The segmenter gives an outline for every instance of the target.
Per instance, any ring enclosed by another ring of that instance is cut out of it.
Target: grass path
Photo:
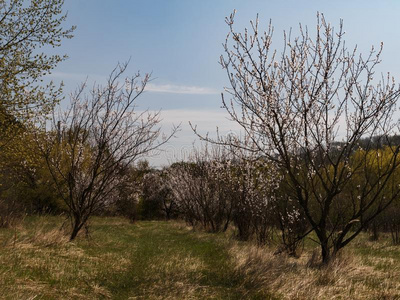
[[[268,294],[252,291],[251,287],[246,288],[243,276],[236,272],[227,245],[228,241],[223,236],[196,233],[180,228],[175,224],[164,222],[142,222],[132,225],[120,219],[95,219],[92,223],[92,235],[89,241],[83,238],[73,243],[68,243],[56,228],[60,220],[55,217],[37,220],[33,220],[13,232],[9,230],[0,230],[0,295],[7,299],[158,299],[272,299]]]
[[[226,249],[216,236],[210,238],[197,233],[180,230],[170,224],[162,222],[142,222],[137,225],[125,241],[131,244],[133,248],[129,252],[129,265],[121,272],[103,278],[101,284],[111,292],[115,299],[126,299],[132,296],[145,299],[152,297],[157,298],[188,298],[203,299],[207,298],[222,299],[242,299],[246,296],[253,296],[250,291],[246,291],[241,285],[241,280],[235,272],[233,263]]]

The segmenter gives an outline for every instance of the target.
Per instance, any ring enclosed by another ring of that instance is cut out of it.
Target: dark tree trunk
[[[378,225],[376,221],[373,221],[372,224],[372,233],[371,240],[373,241],[377,241],[379,238],[379,230]]]
[[[325,264],[329,263],[329,262],[331,259],[331,255],[327,240],[323,242],[321,244],[321,249],[322,263]]]
[[[70,241],[73,241],[77,236],[82,227],[83,227],[84,223],[85,222],[82,222],[80,217],[75,216],[73,220],[72,232],[71,233],[70,237]]]

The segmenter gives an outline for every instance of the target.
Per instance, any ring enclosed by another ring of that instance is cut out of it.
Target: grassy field
[[[201,232],[194,232],[182,224],[171,222],[139,222],[133,225],[120,218],[96,218],[92,220],[90,238],[80,237],[71,244],[59,229],[62,219],[55,217],[27,218],[14,229],[0,229],[0,298],[5,299],[400,299],[400,247],[391,247],[388,241],[370,242],[364,236],[353,243],[340,257],[327,267],[320,267],[315,261],[315,251],[310,243],[299,259],[273,254],[274,249],[260,249],[248,243],[241,243],[232,239],[232,234],[209,234]]]

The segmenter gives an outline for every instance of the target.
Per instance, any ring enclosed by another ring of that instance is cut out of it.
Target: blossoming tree
[[[399,197],[400,190],[398,184],[392,184],[391,178],[399,165],[399,146],[391,144],[389,136],[398,132],[393,117],[400,91],[390,74],[382,75],[378,81],[374,78],[376,67],[380,62],[382,48],[372,48],[366,56],[359,54],[356,49],[346,49],[342,21],[337,31],[325,20],[324,15],[318,14],[315,38],[310,35],[307,28],[300,26],[298,36],[293,38],[290,33],[284,33],[284,46],[281,54],[272,48],[273,29],[271,23],[265,33],[259,30],[258,18],[242,34],[234,29],[234,12],[226,21],[230,30],[224,45],[225,55],[221,57],[221,64],[226,71],[231,86],[225,92],[232,98],[228,100],[223,96],[223,105],[233,120],[239,124],[256,147],[255,151],[277,165],[286,182],[287,196],[297,203],[316,234],[321,250],[322,259],[325,263],[342,248],[355,238],[375,217]],[[360,144],[361,139],[372,141],[373,137],[387,143],[390,154],[384,161],[379,155],[379,151],[373,151],[373,142]],[[231,137],[216,142],[247,150],[248,144]],[[382,192],[387,188],[393,189],[389,196]],[[351,186],[356,177],[357,186]],[[373,163],[375,172],[370,172]]]

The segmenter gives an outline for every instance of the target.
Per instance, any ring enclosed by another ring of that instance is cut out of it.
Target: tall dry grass
[[[22,248],[41,247],[45,247],[60,246],[67,243],[69,239],[67,233],[64,229],[56,228],[47,229],[45,225],[40,224],[28,229],[20,224],[19,224],[12,228],[14,234],[4,242],[6,247]]]
[[[360,256],[356,255],[352,251],[343,252],[327,265],[321,265],[319,256],[314,252],[306,252],[301,258],[296,259],[283,254],[275,255],[272,250],[264,249],[252,245],[242,246],[234,246],[229,250],[236,265],[235,269],[238,275],[244,278],[243,284],[245,289],[255,289],[261,291],[266,289],[283,299],[400,299],[400,266],[394,262],[390,271],[384,270],[379,270],[378,265],[364,263]],[[391,258],[383,259],[387,264]]]

